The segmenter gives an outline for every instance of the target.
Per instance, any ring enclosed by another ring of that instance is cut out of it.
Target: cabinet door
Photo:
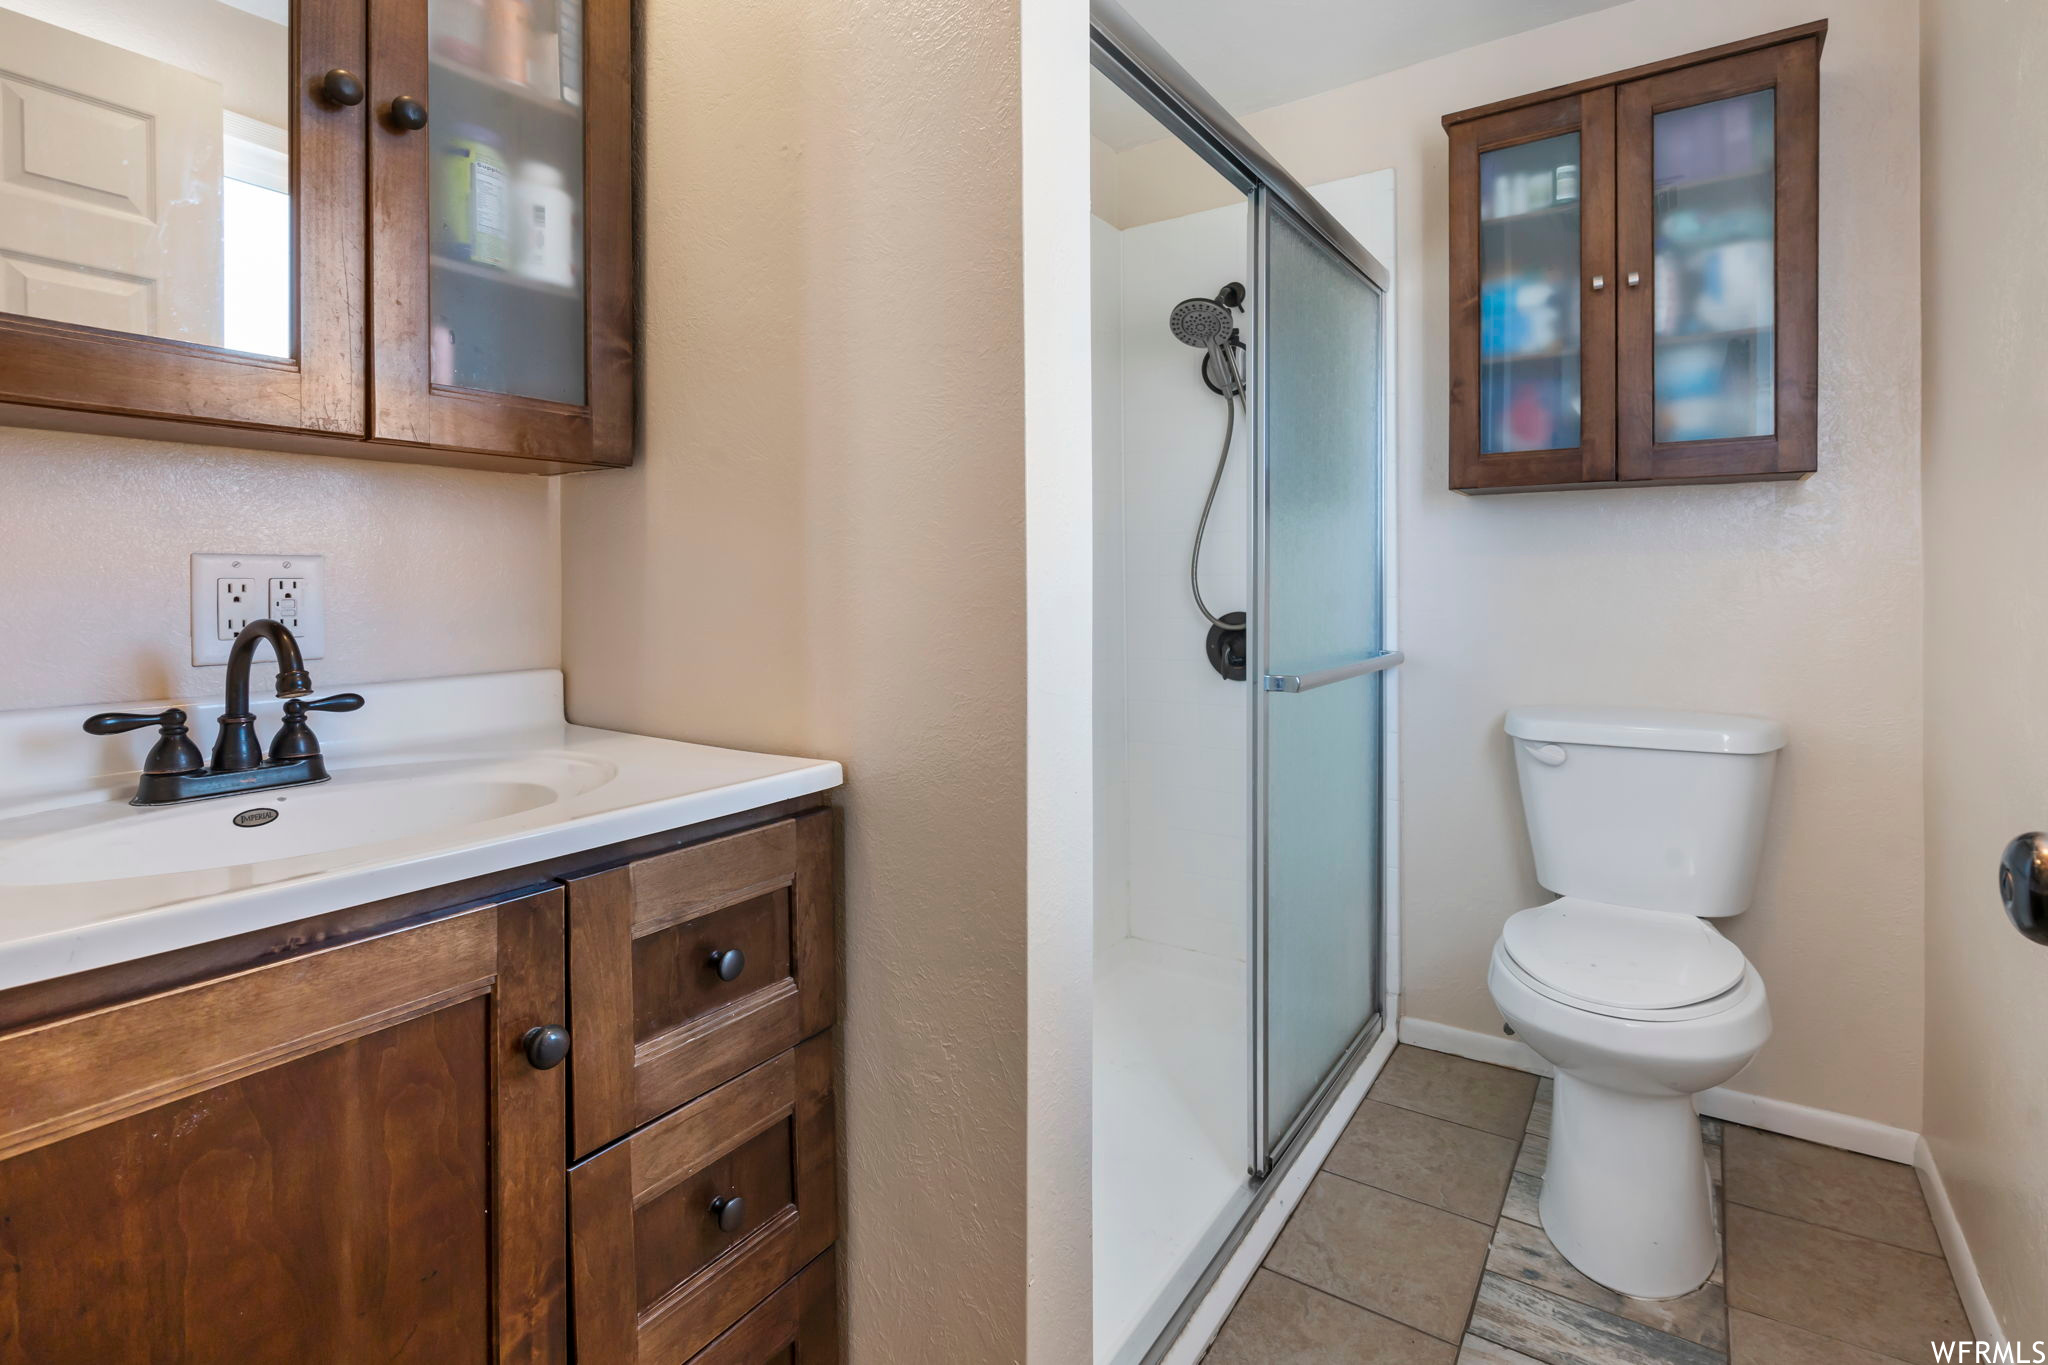
[[[1614,479],[1613,90],[1607,87],[1457,123],[1450,130],[1451,314],[1451,488],[1468,490],[1598,482]]]
[[[1623,84],[1618,90],[1618,239],[1623,282],[1619,316],[1619,476],[1625,480],[1796,476],[1816,468],[1817,313],[1817,39],[1808,38]]]
[[[265,1365],[482,1362],[540,1365],[566,1360],[564,1069],[535,1070],[521,1047],[527,1028],[560,1022],[563,895],[554,889],[0,1036],[0,1363],[123,1365],[176,1360]]]
[[[577,1360],[583,1365],[667,1365],[688,1360],[826,1250],[837,1237],[832,1037],[827,1032],[765,1063],[580,1163],[570,1173]]]
[[[362,75],[366,53],[362,0],[199,1],[160,13],[151,6],[78,4],[71,0],[10,0],[0,15],[0,328],[0,403],[354,435],[364,431],[363,252],[364,107],[322,78],[331,67]]]
[[[374,73],[370,165],[372,204],[372,433],[373,438],[568,463],[628,463],[633,421],[633,206],[631,0],[369,0]]]
[[[573,1151],[591,1152],[830,1026],[836,1007],[830,813],[820,810],[571,880],[570,962],[572,1031],[575,1037]]]

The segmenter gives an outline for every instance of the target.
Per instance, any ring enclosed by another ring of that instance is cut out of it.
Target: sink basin
[[[338,781],[168,807],[137,808],[116,803],[72,809],[74,826],[9,841],[11,821],[0,820],[0,886],[54,885],[233,868],[409,838],[452,827],[474,825],[546,806],[597,783],[605,774],[556,765],[559,770],[519,777],[479,777],[411,772],[402,777],[371,769],[347,773]]]

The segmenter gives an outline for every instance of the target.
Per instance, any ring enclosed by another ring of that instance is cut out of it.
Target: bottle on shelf
[[[513,268],[519,275],[542,282],[566,287],[574,285],[574,204],[560,169],[535,159],[521,162],[514,185]]]
[[[490,75],[512,84],[523,86],[527,83],[528,60],[532,27],[530,8],[526,0],[487,0],[484,40],[484,68]]]

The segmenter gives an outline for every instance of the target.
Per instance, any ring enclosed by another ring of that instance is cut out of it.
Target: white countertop
[[[571,725],[563,719],[561,675],[549,670],[319,689],[360,691],[369,703],[358,713],[312,715],[332,781],[165,807],[130,807],[141,759],[157,735],[153,728],[105,739],[79,729],[84,717],[102,710],[155,712],[179,704],[202,751],[211,748],[220,702],[152,702],[0,713],[0,989],[96,968],[704,821],[836,787],[844,779],[838,763],[717,748]],[[269,824],[243,830],[232,817],[257,806],[279,812]],[[261,736],[274,734],[279,703],[270,699],[257,706]],[[257,689],[270,682],[265,661],[258,661]]]

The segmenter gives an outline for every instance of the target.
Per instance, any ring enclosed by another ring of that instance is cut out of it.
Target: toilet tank
[[[1728,917],[1745,911],[1751,899],[1767,823],[1776,752],[1787,742],[1781,722],[1757,717],[1644,709],[1542,706],[1511,709],[1506,716],[1539,883],[1556,893],[1605,903],[1705,917]]]

